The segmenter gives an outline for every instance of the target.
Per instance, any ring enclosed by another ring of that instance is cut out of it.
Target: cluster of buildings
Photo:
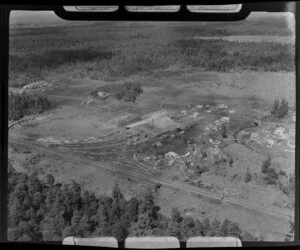
[[[142,120],[129,124],[125,126],[126,130],[130,131],[134,134],[146,134],[155,136],[171,131],[177,130],[179,131],[183,129],[183,125],[170,118],[167,111],[163,110],[159,110],[161,111],[154,112],[144,116]]]
[[[230,118],[226,116],[223,117],[217,120],[213,123],[209,124],[205,126],[205,130],[209,130],[211,129],[217,131],[221,128],[222,125],[226,123],[230,123]]]
[[[142,119],[136,122],[126,125],[125,128],[126,133],[131,135],[131,138],[129,138],[127,144],[135,144],[141,142],[150,138],[157,137],[163,138],[165,136],[169,135],[174,136],[175,134],[179,134],[184,133],[184,131],[194,123],[197,122],[196,118],[198,117],[198,113],[194,113],[190,115],[187,113],[180,112],[182,113],[176,116],[165,110],[161,110],[154,112],[150,113],[142,117]]]
[[[211,113],[212,111],[216,112],[217,111],[226,111],[231,114],[232,114],[236,111],[233,109],[228,107],[227,105],[223,104],[218,104],[214,105],[205,105],[204,107],[207,113]]]
[[[230,106],[220,103],[218,104],[212,105],[208,104],[204,105],[197,105],[193,108],[204,111],[208,113],[219,111],[226,111],[231,114],[232,114],[236,111],[234,109],[230,108],[228,107]],[[190,105],[186,106],[189,108],[192,108],[192,106]],[[187,111],[182,111],[185,112]]]
[[[280,146],[284,147],[286,151],[293,151],[295,148],[295,126],[290,126],[287,125],[283,126],[278,126],[271,128],[263,129],[263,130],[259,132],[255,131],[248,131],[242,130],[239,134],[239,139],[243,141],[252,141],[257,143],[261,145],[265,145],[266,147],[271,148],[274,146]]]

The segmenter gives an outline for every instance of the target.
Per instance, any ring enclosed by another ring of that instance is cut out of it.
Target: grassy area
[[[49,76],[67,72],[76,78],[88,77],[94,79],[107,80],[116,79],[141,73],[148,73],[173,66],[180,68],[187,68],[227,72],[248,70],[253,71],[294,71],[294,54],[292,46],[288,44],[262,43],[246,43],[217,40],[193,40],[194,35],[215,35],[244,34],[242,27],[244,23],[240,22],[231,25],[225,24],[211,23],[207,25],[199,23],[157,23],[151,22],[137,23],[103,22],[84,26],[74,26],[41,28],[15,29],[11,31],[10,44],[10,85],[15,86],[23,86],[32,81],[46,78]],[[287,35],[291,33],[282,32],[288,30],[281,21],[277,30],[279,34]],[[250,25],[246,26],[245,30],[250,30]],[[258,30],[256,34],[262,34]]]

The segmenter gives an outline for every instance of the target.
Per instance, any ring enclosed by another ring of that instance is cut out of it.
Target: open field
[[[112,186],[117,183],[127,198],[138,195],[139,191],[157,183],[162,185],[156,195],[156,199],[164,214],[169,215],[172,207],[176,207],[196,218],[228,219],[239,222],[241,228],[263,235],[264,240],[282,240],[289,229],[289,222],[294,202],[294,149],[292,143],[294,127],[295,88],[294,45],[288,41],[293,37],[285,19],[273,17],[267,18],[259,17],[231,24],[209,23],[197,23],[108,22],[41,28],[16,28],[11,31],[10,56],[10,85],[14,92],[33,93],[43,96],[57,105],[53,109],[10,127],[10,160],[15,169],[26,172],[37,172],[41,178],[52,173],[61,183],[76,179],[82,186],[99,194],[111,194]],[[133,99],[124,100],[107,94],[110,86],[122,87],[129,83],[142,88]],[[276,119],[269,114],[276,98],[289,100],[289,113],[282,119]],[[272,160],[267,172],[263,172],[262,168],[269,156]],[[246,35],[254,39],[262,35],[266,37],[263,41],[248,41]],[[282,38],[281,43],[272,43],[271,35]],[[278,126],[286,129],[279,136],[274,132]],[[240,41],[226,40],[228,36],[240,36]],[[44,84],[27,85],[42,80]],[[242,133],[250,135],[245,139],[241,139]]]

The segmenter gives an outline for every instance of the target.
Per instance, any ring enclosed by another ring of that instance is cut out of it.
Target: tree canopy
[[[160,212],[160,207],[156,205],[154,200],[153,191],[149,189],[139,200],[136,196],[126,200],[117,185],[113,187],[112,198],[105,195],[98,197],[92,192],[83,189],[78,183],[74,181],[64,184],[58,183],[52,175],[47,175],[43,180],[38,178],[36,174],[29,175],[17,172],[11,167],[9,169],[9,208],[8,221],[9,225],[8,236],[9,240],[16,241],[61,241],[64,237],[71,236],[83,237],[102,236],[114,236],[117,240],[122,241],[128,236],[174,236],[181,240],[185,240],[192,236],[236,236],[242,239],[256,239],[248,233],[244,235],[237,222],[233,222],[227,219],[222,222],[217,220],[211,222],[207,219],[201,221],[188,216],[183,216],[177,208],[173,208],[171,212],[171,217],[167,217]]]
[[[33,94],[16,94],[12,92],[10,92],[9,97],[9,110],[8,114],[9,116],[9,120],[17,120],[22,118],[26,115],[31,115],[40,114],[44,112],[52,109],[56,107],[56,104],[45,97],[39,95]]]

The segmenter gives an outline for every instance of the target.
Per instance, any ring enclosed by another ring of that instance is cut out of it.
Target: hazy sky
[[[52,26],[69,24],[73,23],[71,21],[67,21],[62,19],[55,15],[55,13],[51,11],[12,11],[11,14],[10,18],[10,22],[12,25],[33,26]],[[255,18],[271,16],[278,15],[282,15],[287,17],[288,22],[291,22],[292,18],[292,14],[288,13],[276,13],[256,12],[258,13],[253,13],[247,18]]]

